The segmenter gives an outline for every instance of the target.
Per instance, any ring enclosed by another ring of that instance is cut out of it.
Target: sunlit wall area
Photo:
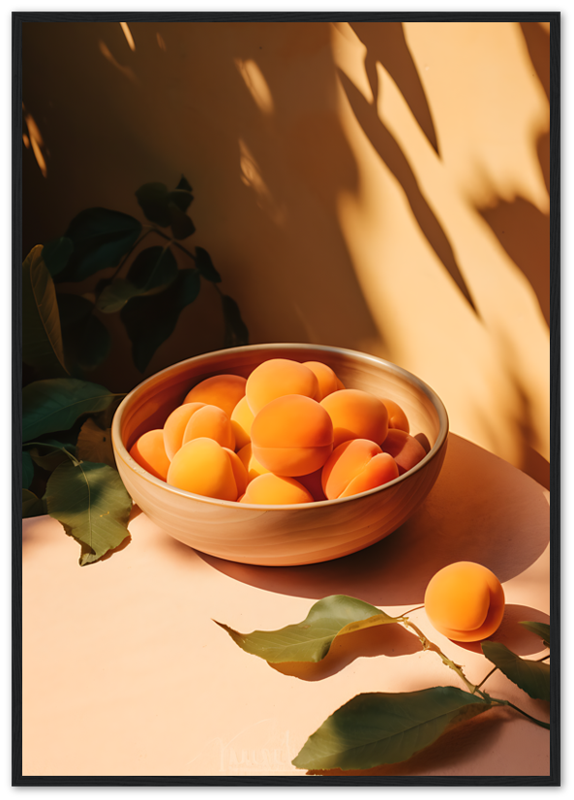
[[[75,213],[98,205],[142,217],[134,191],[149,180],[175,186],[183,173],[194,187],[191,213],[197,229],[190,242],[207,249],[222,277],[221,287],[237,301],[253,342],[298,341],[344,346],[383,356],[420,376],[440,394],[448,410],[452,430],[517,465],[548,486],[549,422],[549,28],[542,23],[155,23],[134,23],[25,23],[23,38],[24,164],[23,208],[24,250],[62,235]],[[197,300],[182,312],[174,335],[160,347],[143,375],[133,366],[128,339],[117,319],[105,317],[115,337],[112,357],[92,376],[121,392],[169,363],[222,345],[220,305],[213,286],[204,285]]]

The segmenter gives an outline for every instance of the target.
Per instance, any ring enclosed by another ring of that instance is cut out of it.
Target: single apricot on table
[[[247,379],[246,388],[246,395],[249,407],[255,416],[269,403],[279,397],[287,395],[300,395],[315,399],[319,390],[318,380],[314,372],[302,363],[289,359],[275,358],[264,361],[253,370]]]
[[[255,459],[272,472],[282,477],[296,477],[311,473],[323,466],[333,449],[333,427],[329,415],[321,405],[307,396],[295,394],[281,396],[271,401],[256,415],[251,428],[252,444],[252,453]]]
[[[380,445],[387,435],[388,427],[388,414],[387,409],[383,402],[370,393],[356,389],[342,389],[328,395],[321,401],[321,405],[327,412],[332,420],[334,432],[334,447],[350,439],[368,439]]]
[[[424,604],[427,615],[436,630],[452,640],[464,642],[480,641],[489,637],[498,629],[504,616],[505,598],[501,583],[492,571],[480,564],[474,562],[463,561],[450,564],[437,572],[430,581],[425,592]]]
[[[165,481],[170,465],[170,460],[167,455],[164,444],[163,429],[156,429],[147,432],[140,436],[131,448],[129,454],[138,464],[155,477]]]

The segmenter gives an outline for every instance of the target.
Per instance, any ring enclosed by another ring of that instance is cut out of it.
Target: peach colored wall
[[[24,250],[61,234],[77,211],[98,204],[138,215],[134,190],[147,180],[175,184],[183,172],[195,189],[191,211],[197,230],[192,242],[207,248],[223,278],[222,289],[237,300],[253,341],[301,341],[350,347],[385,357],[422,377],[443,397],[454,431],[524,469],[548,486],[549,430],[549,28],[540,23],[144,23],[130,23],[133,49],[119,23],[24,23],[23,100],[37,149],[24,149]],[[196,304],[185,310],[173,339],[158,351],[145,375],[179,359],[222,345],[218,299],[207,285]],[[130,364],[128,343],[120,334],[112,362],[93,377],[119,390],[129,388],[142,378]]]

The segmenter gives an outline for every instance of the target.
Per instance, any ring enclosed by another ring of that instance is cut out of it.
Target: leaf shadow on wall
[[[517,196],[510,202],[498,197],[490,205],[476,208],[489,225],[510,258],[528,281],[534,292],[546,324],[550,327],[550,217],[525,198]],[[550,464],[537,450],[535,411],[515,367],[516,357],[510,340],[506,337],[501,342],[501,351],[505,357],[518,400],[515,406],[515,419],[521,435],[522,450],[520,468],[550,490]],[[537,22],[521,22],[520,27],[532,66],[548,101],[550,101],[550,38],[548,32]],[[550,134],[548,129],[538,135],[535,145],[541,173],[548,193],[550,189]],[[485,414],[484,427],[489,424]]]
[[[367,47],[365,65],[375,100],[370,104],[343,71],[338,68],[338,76],[357,121],[379,156],[402,188],[418,226],[446,270],[474,312],[478,315],[476,306],[466,283],[447,235],[420,187],[414,171],[401,146],[381,119],[377,110],[377,102],[380,89],[376,66],[378,60],[395,80],[412,112],[432,146],[438,154],[436,135],[428,102],[404,35],[402,23],[392,24],[384,23],[380,28],[368,25],[352,27]]]
[[[550,217],[524,197],[516,196],[511,202],[499,197],[486,207],[477,207],[478,211],[489,225],[508,255],[530,283],[536,295],[546,323],[550,325]],[[550,36],[540,24],[522,22],[520,27],[533,68],[548,100],[550,100]],[[538,136],[535,145],[541,172],[548,192],[550,187],[550,160],[549,129]]]
[[[415,118],[436,153],[440,155],[438,141],[430,107],[414,60],[412,56],[405,37],[403,23],[397,22],[369,23],[349,22],[350,26],[367,50],[365,57],[365,68],[376,105],[380,90],[377,63],[381,63],[397,85]]]
[[[365,67],[373,95],[373,101],[369,103],[347,75],[339,71],[340,80],[356,118],[376,151],[402,188],[421,231],[471,307],[476,310],[448,237],[428,201],[406,154],[377,112],[377,106],[381,89],[376,64],[381,64],[393,79],[416,120],[432,145],[437,142],[431,111],[414,60],[410,54],[402,24],[352,24],[353,29],[367,49]],[[518,197],[510,203],[499,197],[491,207],[477,209],[496,235],[510,257],[533,287],[548,325],[550,314],[550,248],[549,217],[524,198]],[[520,467],[548,489],[550,484],[550,471],[548,462],[535,448],[540,445],[528,391],[516,373],[516,356],[507,342],[502,349],[518,398],[515,411],[516,427],[522,446]],[[545,92],[549,98],[549,36],[538,23],[522,23],[521,29],[532,64]],[[549,188],[549,135],[547,131],[539,136],[535,146],[545,186]],[[492,428],[493,447],[498,445],[496,430]],[[489,430],[489,421],[485,417],[483,431]]]
[[[306,324],[308,340],[359,347],[361,342],[380,340],[385,347],[384,332],[375,324],[338,221],[337,199],[343,193],[356,193],[358,184],[357,164],[339,118],[337,107],[337,77],[332,57],[330,24],[299,25],[283,22],[281,26],[252,25],[248,34],[238,37],[233,43],[234,61],[244,79],[236,89],[242,105],[242,118],[232,122],[233,134],[250,155],[242,158],[245,203],[255,203],[264,211],[268,204],[285,212],[277,219],[273,236],[295,255],[282,281],[275,275],[276,286],[285,303],[291,303]],[[269,100],[263,114],[258,104],[261,95],[253,81],[257,76]],[[268,295],[273,287],[267,280],[260,287]],[[268,50],[280,56],[268,59]],[[262,224],[269,228],[269,222],[262,218]]]

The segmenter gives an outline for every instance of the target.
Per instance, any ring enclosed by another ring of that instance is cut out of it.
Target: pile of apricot
[[[345,497],[369,490],[393,480],[416,465],[431,448],[425,435],[411,436],[408,418],[395,401],[356,389],[347,389],[329,365],[314,361],[302,362],[276,357],[261,363],[246,378],[231,374],[216,375],[203,380],[190,390],[181,404],[166,419],[163,428],[143,433],[130,450],[130,455],[147,471],[179,489],[218,499],[259,504],[297,504]]]

